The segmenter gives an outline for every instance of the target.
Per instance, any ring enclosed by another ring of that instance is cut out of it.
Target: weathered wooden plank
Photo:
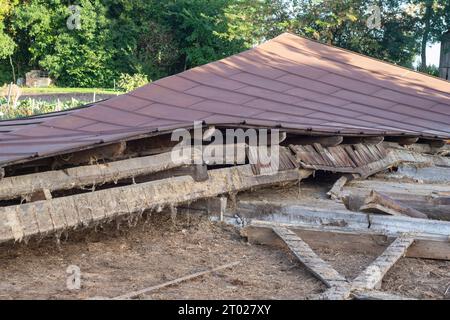
[[[450,222],[419,219],[407,217],[370,215],[345,211],[327,211],[314,209],[301,206],[286,206],[271,215],[263,216],[259,215],[243,230],[243,234],[248,237],[250,242],[272,245],[281,245],[271,230],[273,226],[287,227],[300,236],[303,240],[320,247],[327,247],[333,249],[344,250],[348,249],[357,252],[378,254],[382,252],[386,242],[394,239],[405,233],[413,234],[416,240],[406,254],[409,257],[437,259],[450,260]],[[255,212],[262,212],[256,205]],[[238,212],[245,218],[245,214]],[[279,223],[272,222],[276,219]]]
[[[352,289],[379,289],[382,280],[385,275],[399,259],[405,255],[408,249],[414,243],[414,238],[407,235],[403,235],[394,240],[394,241],[383,253],[383,254],[379,256],[361,273],[352,281]]]
[[[351,292],[352,297],[357,300],[418,300],[413,298],[398,295],[385,292],[376,290],[366,290],[364,291],[358,290]]]
[[[349,179],[345,176],[341,176],[333,185],[329,192],[326,194],[329,195],[331,199],[338,199],[341,197],[341,193],[343,188],[347,182],[348,180]]]
[[[342,198],[347,208],[353,211],[358,211],[364,204],[365,199],[369,197],[372,190],[385,194],[401,205],[409,207],[421,212],[431,218],[443,220],[450,220],[450,184],[442,183],[415,183],[400,181],[393,179],[377,179],[366,180],[353,180],[345,185],[341,193]]]
[[[209,180],[196,183],[190,176],[183,176],[133,185],[102,190],[70,196],[0,208],[0,242],[12,240],[20,241],[23,237],[60,231],[66,228],[73,228],[90,222],[94,218],[100,220],[114,218],[120,216],[168,206],[174,206],[198,199],[212,197],[221,194],[246,190],[255,187],[291,181],[299,181],[302,177],[302,171],[298,170],[285,171],[269,176],[254,176],[250,165],[241,166],[208,171]],[[49,212],[53,222],[58,215],[63,214],[64,218],[57,221],[61,221],[51,227],[46,223],[47,229],[39,229],[42,223],[38,224],[35,217],[42,212]],[[87,206],[92,213],[91,217],[84,211],[83,206]],[[30,229],[35,224],[38,228]],[[105,214],[101,218],[101,212]]]
[[[372,190],[370,194],[366,199],[363,206],[359,210],[363,212],[380,212],[389,214],[394,215],[404,215],[417,218],[426,219],[428,218],[426,214],[412,208],[405,206],[394,200],[385,194]]]
[[[46,189],[50,191],[65,190],[90,185],[99,185],[110,182],[115,182],[122,179],[140,176],[180,167],[192,161],[192,156],[180,153],[179,161],[175,162],[172,159],[172,152],[164,154],[132,159],[117,161],[104,164],[76,167],[63,170],[51,171],[5,178],[0,181],[0,199],[10,199],[30,194]]]
[[[281,238],[291,251],[308,270],[324,283],[328,287],[339,286],[343,283],[348,281],[342,276],[326,262],[318,256],[316,254],[301,238],[287,228],[281,227],[274,227],[273,231]]]
[[[428,166],[427,167],[408,164],[403,164],[397,167],[397,171],[384,174],[382,177],[388,179],[408,179],[420,182],[431,183],[450,183],[450,167],[446,167]]]
[[[359,144],[325,148],[315,143],[314,147],[310,145],[303,146],[299,145],[290,145],[290,147],[295,153],[302,167],[306,169],[322,170],[335,172],[356,173],[365,178],[378,172],[380,172],[403,163],[418,163],[423,164],[425,163],[433,165],[450,167],[450,158],[441,156],[420,154],[403,149],[392,149],[386,150],[382,144],[374,145],[369,145]]]

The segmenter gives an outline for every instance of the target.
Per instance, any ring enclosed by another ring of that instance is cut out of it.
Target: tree
[[[17,0],[0,0],[0,60],[8,58],[11,69],[12,78],[15,83],[15,72],[14,67],[11,56],[14,51],[16,46],[12,38],[6,33],[4,21],[9,17],[10,13],[15,5],[17,4]],[[0,76],[0,83],[6,80],[7,82],[9,79],[9,77],[5,75],[10,73],[4,72],[5,76]]]
[[[63,1],[57,0],[44,1],[36,0],[22,3],[15,8],[13,19],[13,29],[17,37],[26,40],[19,43],[20,49],[18,55],[29,55],[28,66],[46,69],[61,85],[75,85],[84,87],[111,86],[116,72],[110,66],[116,49],[108,41],[108,20],[106,16],[106,8],[98,1],[79,0],[80,14],[80,29],[70,30],[67,25],[67,20],[73,13]]]

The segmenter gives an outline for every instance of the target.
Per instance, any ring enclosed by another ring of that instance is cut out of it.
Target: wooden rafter
[[[403,235],[394,240],[384,252],[380,256],[352,281],[349,281],[322,259],[296,234],[287,228],[278,226],[274,226],[272,230],[289,248],[304,266],[329,288],[324,293],[314,298],[326,300],[342,300],[349,299],[353,297],[367,299],[392,299],[395,297],[379,291],[372,290],[380,287],[382,279],[385,275],[400,258],[404,256],[407,250],[414,241],[411,236]],[[396,296],[396,299],[404,298]]]

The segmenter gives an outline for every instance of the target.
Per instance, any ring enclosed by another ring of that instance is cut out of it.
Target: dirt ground
[[[166,282],[176,278],[236,261],[241,261],[238,266],[156,291],[139,298],[144,299],[304,299],[327,289],[317,280],[286,251],[265,246],[249,245],[240,235],[236,228],[219,223],[212,223],[207,218],[196,215],[187,216],[178,214],[175,224],[168,213],[152,214],[146,222],[140,221],[135,227],[124,226],[118,229],[115,224],[105,225],[94,230],[85,230],[73,233],[58,246],[53,238],[39,242],[33,241],[27,244],[5,245],[0,246],[0,299],[86,299],[94,297],[106,297],[110,298],[136,290]],[[450,284],[450,262],[403,258],[387,275],[383,284],[383,290],[411,297],[427,299],[442,299]],[[345,276],[352,279],[376,257],[329,250],[322,248],[316,252]],[[69,265],[78,265],[81,271],[81,289],[73,291],[66,289],[67,271]]]

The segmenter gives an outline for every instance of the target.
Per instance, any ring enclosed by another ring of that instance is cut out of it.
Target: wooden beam
[[[387,242],[391,241],[405,233],[413,234],[416,240],[406,254],[409,257],[450,260],[450,222],[419,219],[407,217],[393,216],[368,215],[346,211],[329,211],[301,206],[286,206],[266,217],[267,221],[263,221],[264,217],[256,214],[261,211],[255,206],[255,214],[259,220],[254,219],[242,232],[250,242],[271,245],[282,245],[273,233],[272,228],[278,226],[289,228],[304,240],[317,246],[340,250],[351,250],[356,252],[377,254],[382,250]],[[271,222],[275,217],[280,223]]]
[[[342,136],[288,136],[284,142],[283,144],[286,145],[312,145],[317,143],[318,144],[322,145],[324,147],[331,147],[336,146],[342,143],[344,139]]]
[[[429,183],[446,183],[450,184],[450,167],[444,167],[430,166],[426,167],[404,164],[406,165],[399,166],[396,172],[384,175],[387,178],[393,177],[398,178],[407,178],[422,182]]]
[[[369,196],[372,190],[385,194],[403,206],[410,207],[425,214],[430,218],[442,220],[450,220],[450,185],[447,183],[418,183],[406,182],[390,179],[377,179],[366,180],[355,180],[345,185],[341,193],[343,202],[349,210],[358,211],[364,204],[365,199]]]
[[[386,137],[385,139],[386,141],[395,142],[399,144],[400,145],[410,145],[415,143],[420,139],[417,137],[406,137],[400,136],[396,137],[395,136],[391,137]]]
[[[381,281],[385,275],[399,259],[406,255],[407,250],[414,243],[414,238],[407,235],[402,235],[394,240],[392,244],[384,251],[382,255],[378,256],[375,261],[371,263],[368,267],[353,280],[352,285],[352,289],[379,289],[381,286]]]
[[[382,136],[376,136],[372,137],[344,137],[342,144],[350,144],[352,145],[357,144],[376,145],[377,145],[383,142],[384,141],[384,137]]]
[[[442,152],[446,153],[450,152],[450,144],[447,144],[439,148],[433,147],[429,144],[422,144],[418,143],[410,145],[402,146],[401,147],[398,143],[385,141],[381,144],[387,148],[397,149],[410,151],[413,152],[420,153],[437,154]]]
[[[369,196],[365,200],[364,204],[359,210],[363,212],[375,213],[379,212],[386,213],[392,215],[404,215],[416,218],[427,219],[427,215],[419,211],[407,206],[403,205],[396,201],[391,198],[385,194],[372,190]]]
[[[326,262],[318,256],[315,253],[302,239],[293,232],[286,228],[282,227],[274,227],[273,230],[283,241],[304,266],[328,287],[340,286],[344,283],[348,281],[342,276]]]
[[[201,182],[196,182],[189,176],[185,176],[102,190],[25,204],[5,207],[0,207],[0,242],[14,240],[19,241],[26,237],[58,232],[82,225],[88,226],[92,223],[107,220],[126,215],[142,213],[146,210],[159,210],[164,207],[171,207],[203,198],[213,197],[221,194],[232,193],[257,187],[292,181],[299,181],[302,177],[302,170],[296,170],[285,171],[269,176],[254,176],[250,165],[212,170],[208,172],[209,180]]]
[[[416,299],[407,297],[389,293],[376,290],[356,290],[351,293],[351,294],[354,299],[359,300],[418,300]]]
[[[31,194],[38,190],[42,190],[46,189],[50,191],[66,190],[91,185],[100,185],[111,182],[115,182],[123,179],[136,177],[181,167],[192,161],[192,156],[180,154],[179,162],[172,161],[172,155],[170,152],[164,154],[146,157],[117,161],[104,164],[76,167],[63,170],[51,171],[5,178],[0,181],[0,200],[13,199],[25,195]]]
[[[112,159],[118,157],[124,153],[126,148],[126,142],[122,141],[124,142],[120,142],[102,146],[86,150],[71,153],[54,157],[55,161],[53,165],[56,168],[63,165],[72,165],[93,164],[99,162],[97,161]]]
[[[394,242],[379,256],[362,272],[349,284],[344,286],[332,287],[320,295],[318,299],[331,300],[344,300],[349,299],[354,291],[381,289],[381,281],[385,275],[400,258],[404,256],[407,250],[415,240],[409,236],[402,235],[402,236],[394,240]]]
[[[419,139],[418,143],[421,144],[421,143],[430,145],[431,148],[435,148],[438,149],[443,147],[447,144],[446,141],[447,140],[437,139]]]

